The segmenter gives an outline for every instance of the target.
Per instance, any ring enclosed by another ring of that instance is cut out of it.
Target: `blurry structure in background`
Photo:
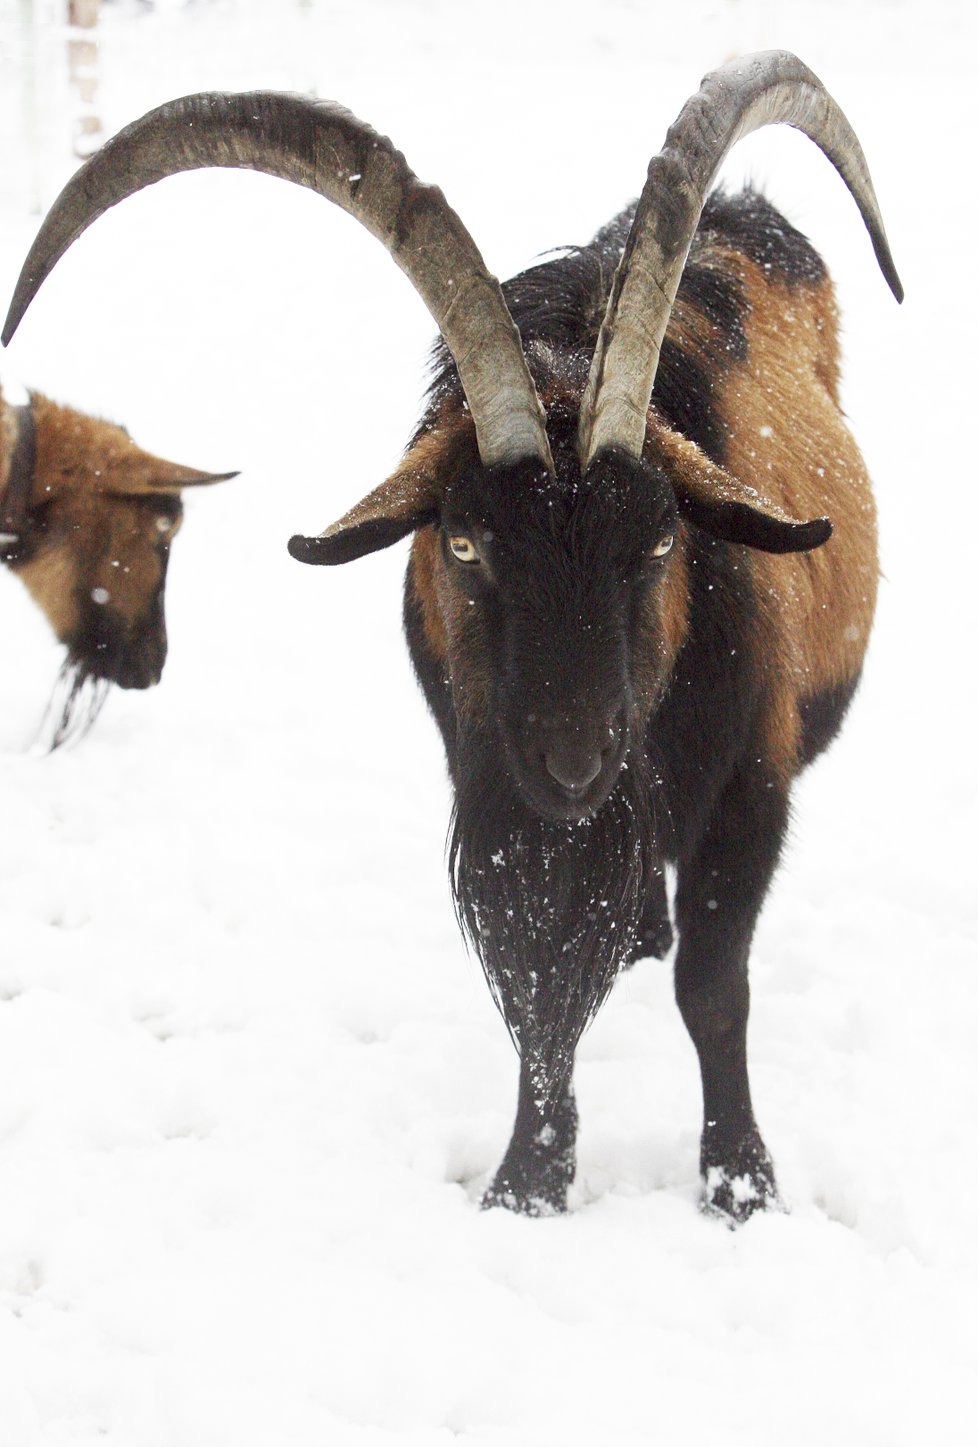
[[[98,47],[97,30],[102,0],[67,0],[68,20],[70,28],[68,45],[69,57],[69,75],[75,106],[73,122],[73,151],[76,157],[83,159],[94,153],[103,142],[104,132],[97,106],[98,80]]]

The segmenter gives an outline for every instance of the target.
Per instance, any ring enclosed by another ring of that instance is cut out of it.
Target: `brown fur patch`
[[[687,637],[689,608],[689,576],[688,547],[685,525],[680,522],[660,587],[647,598],[639,643],[634,660],[636,701],[643,724],[659,701],[663,690],[668,684],[674,662]]]
[[[15,568],[36,603],[44,613],[53,631],[60,641],[66,641],[73,636],[80,623],[80,614],[76,589],[77,579],[76,559],[71,549],[63,547],[42,551],[25,564]]]
[[[659,610],[659,625],[663,642],[663,653],[671,667],[687,636],[689,605],[689,570],[685,529],[680,525],[675,540],[663,587]]]
[[[120,426],[56,404],[37,392],[32,397],[37,443],[35,502],[72,490],[133,497],[178,493],[185,487],[223,480],[228,474],[212,475],[159,458],[141,449]]]
[[[718,403],[723,416],[733,420],[728,432],[728,470],[742,482],[754,487],[790,516],[807,518],[828,514],[835,532],[825,545],[810,552],[777,556],[751,551],[750,556],[756,590],[777,643],[778,671],[795,699],[843,684],[859,672],[872,624],[878,582],[875,507],[865,465],[839,411],[837,396],[839,361],[835,304],[830,282],[792,287],[768,279],[759,268],[741,258],[739,266],[748,306],[749,355],[746,361],[732,366],[722,380]],[[779,736],[798,735],[786,698],[777,705]]]
[[[439,532],[437,527],[428,527],[417,531],[412,544],[410,568],[410,587],[419,609],[427,646],[440,665],[447,668],[448,652],[448,638],[439,603],[439,586],[436,575],[439,566],[444,566],[440,558]]]

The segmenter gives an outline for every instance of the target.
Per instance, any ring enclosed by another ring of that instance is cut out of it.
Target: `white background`
[[[476,1208],[509,1137],[517,1071],[507,1035],[455,930],[442,859],[449,800],[439,740],[412,679],[398,619],[405,544],[343,570],[301,568],[285,552],[292,531],[318,532],[392,469],[417,413],[431,323],[409,285],[367,233],[318,198],[264,177],[212,172],[173,179],[108,214],[74,247],[39,294],[2,364],[4,376],[124,422],[143,445],[186,463],[243,477],[189,502],[167,585],[171,654],[160,689],[112,696],[91,737],[51,758],[30,749],[60,653],[15,579],[0,576],[0,1447],[107,1443],[114,1447],[636,1444],[971,1443],[976,1349],[975,615],[973,65],[975,32],[966,3],[602,2],[127,3],[104,7],[98,104],[109,133],[160,101],[199,88],[316,88],[392,135],[419,174],[441,185],[500,276],[556,244],[582,241],[640,189],[649,156],[704,71],[746,49],[788,46],[824,77],[864,142],[908,300],[890,298],[851,200],[826,161],[799,135],[770,132],[741,144],[727,168],[732,184],[749,175],[813,238],[836,276],[845,318],[846,408],[878,487],[885,578],[869,668],[841,740],[798,788],[793,840],[754,942],[751,1052],[755,1104],[792,1210],[731,1233],[697,1214],[699,1090],[695,1056],[672,1001],[669,964],[646,961],[623,979],[580,1049],[580,1169],[568,1217],[534,1222]],[[71,169],[67,38],[53,5],[0,2],[0,292],[7,297],[40,217]]]

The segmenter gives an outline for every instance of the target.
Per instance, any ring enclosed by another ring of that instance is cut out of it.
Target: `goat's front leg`
[[[748,955],[756,920],[776,865],[787,820],[787,792],[764,767],[757,763],[739,773],[728,786],[705,834],[689,857],[679,862],[676,913],[680,941],[674,976],[678,1004],[699,1056],[704,1106],[701,1164],[704,1187],[703,1208],[738,1224],[758,1209],[780,1205],[773,1166],[754,1117],[747,1072],[746,1033],[749,1008]]]
[[[567,1192],[575,1173],[575,1147],[578,1118],[569,1071],[554,1105],[541,1110],[536,1101],[528,1066],[521,1061],[517,1113],[512,1137],[502,1162],[482,1199],[483,1208],[501,1206],[522,1214],[536,1216],[560,1213],[566,1210]]]

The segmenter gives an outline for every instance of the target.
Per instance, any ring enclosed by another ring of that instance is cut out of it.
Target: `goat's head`
[[[90,682],[140,689],[159,683],[167,651],[164,592],[170,545],[182,522],[182,489],[221,480],[232,474],[210,475],[157,458],[137,446],[123,428],[61,406],[35,393],[27,410],[34,438],[31,474],[16,532],[9,534],[8,560],[67,649],[65,670],[70,682],[69,702]]]
[[[526,356],[503,297],[467,232],[440,192],[419,182],[390,142],[335,104],[269,93],[191,96],[163,107],[130,126],[88,163],[56,202],[25,265],[4,333],[9,337],[41,282],[73,239],[102,212],[136,190],[177,171],[217,165],[262,170],[312,188],[355,216],[384,243],[428,304],[458,369],[459,391],[412,447],[395,475],[318,538],[293,538],[289,550],[306,563],[343,563],[421,529],[415,555],[428,634],[441,648],[461,726],[498,728],[504,757],[521,798],[546,818],[582,818],[606,801],[682,641],[686,593],[683,516],[715,535],[773,551],[806,550],[826,541],[829,520],[795,521],[709,461],[694,445],[670,431],[649,407],[659,350],[704,198],[727,152],[739,137],[773,121],[802,128],[835,163],[858,203],[891,286],[899,288],[862,151],[844,116],[809,70],[787,53],[771,51],[708,75],[654,158],[592,358],[575,358],[575,376],[559,375],[542,354]]]
[[[475,429],[460,397],[447,399],[390,479],[320,537],[292,539],[292,555],[313,563],[343,563],[417,529],[412,586],[427,638],[450,684],[460,730],[496,735],[491,756],[504,761],[523,801],[547,818],[570,820],[595,814],[608,797],[665,686],[686,632],[688,573],[686,518],[712,534],[774,552],[815,548],[832,532],[826,519],[797,523],[718,467],[650,410],[642,456],[609,445],[591,460],[582,478],[578,448],[579,405],[584,376],[566,375],[546,348],[530,346],[529,363],[547,407],[550,467],[537,457],[487,467],[480,458]]]

